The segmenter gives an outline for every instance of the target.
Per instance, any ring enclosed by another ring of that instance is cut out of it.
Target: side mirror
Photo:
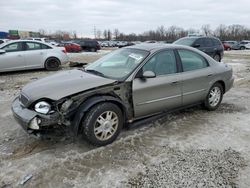
[[[193,47],[198,48],[196,47],[200,47],[200,44],[193,44]]]
[[[142,76],[144,78],[155,78],[156,76],[156,74],[152,71],[145,71]]]
[[[6,53],[6,51],[1,49],[0,50],[0,54],[2,54]]]

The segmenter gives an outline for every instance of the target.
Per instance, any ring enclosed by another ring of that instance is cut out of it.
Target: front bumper
[[[56,114],[50,115],[46,115],[40,114],[34,111],[22,106],[22,104],[19,100],[19,97],[16,97],[12,104],[11,110],[12,108],[13,115],[16,120],[22,127],[26,132],[31,133],[35,131],[39,131],[47,129],[53,125],[59,124],[58,123],[59,119],[59,115],[55,113]],[[30,127],[32,120],[36,119],[34,118],[39,119],[39,124],[38,122],[39,129],[35,129],[35,130]]]

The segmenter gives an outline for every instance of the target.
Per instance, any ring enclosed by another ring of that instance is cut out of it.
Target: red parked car
[[[222,42],[224,49],[225,50],[231,50],[231,45],[224,41]]]
[[[75,43],[64,43],[64,46],[67,52],[81,52],[82,50],[81,46]]]

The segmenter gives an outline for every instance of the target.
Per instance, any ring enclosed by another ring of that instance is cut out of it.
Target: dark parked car
[[[217,61],[221,61],[222,57],[223,59],[224,52],[224,48],[221,42],[218,38],[212,37],[184,37],[174,42],[174,44],[185,45],[193,47],[198,49],[204,52],[213,58]]]
[[[122,48],[113,52],[89,65],[84,69],[67,70],[33,82],[25,86],[21,91],[20,96],[13,101],[12,108],[14,116],[21,125],[28,133],[33,134],[43,133],[44,130],[60,128],[64,126],[68,127],[75,135],[80,134],[91,143],[99,146],[109,144],[115,140],[124,125],[148,117],[165,112],[198,104],[204,104],[208,110],[214,110],[218,108],[222,100],[224,94],[232,87],[234,80],[232,69],[229,65],[218,62],[199,50],[190,47],[178,45],[154,44],[143,44]]]
[[[77,41],[74,41],[81,46],[82,50],[94,52],[96,52],[96,51],[101,49],[101,47],[99,43],[97,42],[99,41],[93,40],[81,40]]]

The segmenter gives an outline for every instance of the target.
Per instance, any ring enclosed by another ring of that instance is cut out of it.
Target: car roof
[[[42,42],[43,41],[29,40],[25,39],[27,40],[22,40],[18,39],[20,40],[12,40],[8,41],[5,43],[1,44],[1,47],[7,45],[5,44],[10,44],[16,42],[32,42],[44,44],[53,48],[53,46],[48,43]]]
[[[178,49],[176,48],[181,49],[179,48],[183,49],[187,49],[195,51],[197,50],[193,48],[188,46],[174,44],[170,44],[154,43],[141,43],[143,44],[139,44],[131,46],[126,47],[124,48],[132,49],[136,49],[150,51],[150,52],[157,51],[163,49]]]

